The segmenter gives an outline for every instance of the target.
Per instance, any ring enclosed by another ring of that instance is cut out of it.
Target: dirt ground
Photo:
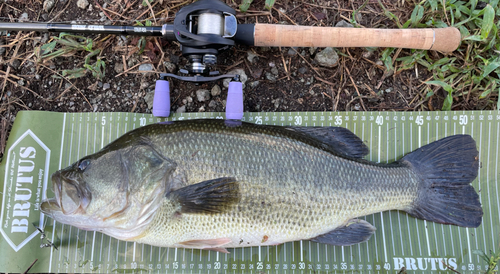
[[[147,101],[151,99],[159,72],[167,72],[165,61],[175,73],[187,63],[181,53],[179,43],[163,41],[159,38],[148,38],[145,51],[140,55],[138,49],[139,37],[85,34],[94,41],[93,49],[103,49],[99,56],[106,63],[104,79],[98,80],[89,71],[84,77],[73,79],[60,77],[63,70],[83,67],[86,52],[76,52],[47,61],[39,61],[34,49],[50,41],[55,34],[7,31],[2,33],[0,40],[3,50],[0,57],[1,113],[0,158],[3,153],[8,133],[18,110],[39,110],[65,112],[114,111],[152,113]],[[437,87],[432,97],[426,99],[423,92],[427,87],[423,82],[433,77],[426,69],[420,66],[394,74],[388,73],[380,60],[382,49],[350,48],[338,48],[339,59],[337,66],[330,68],[320,66],[314,57],[323,49],[303,48],[263,48],[243,46],[236,46],[219,54],[217,68],[222,74],[234,69],[243,69],[248,77],[244,91],[244,110],[249,112],[314,111],[399,111],[440,110],[446,93]],[[17,22],[24,19],[30,22],[75,22],[89,24],[133,25],[136,20],[150,19],[154,25],[172,23],[179,8],[195,1],[152,1],[148,8],[141,5],[142,0],[89,0],[89,5],[84,9],[77,6],[77,0],[8,0],[0,4],[0,16],[3,22]],[[331,27],[341,20],[349,22],[355,9],[360,8],[365,1],[343,0],[292,1],[288,0],[278,1],[270,12],[264,9],[265,0],[255,0],[247,13],[238,13],[238,23],[265,23]],[[173,79],[171,84],[172,110],[189,112],[206,111],[224,111],[227,90],[220,81],[198,85]],[[409,18],[414,6],[407,1],[371,0],[357,13],[356,20],[359,27],[374,28],[396,28],[395,24],[384,15],[380,2],[403,22]],[[215,93],[207,100],[199,101],[196,92],[201,89],[211,90],[216,85],[223,88],[220,94]],[[462,110],[484,108],[479,101],[454,102],[453,108]],[[139,72],[139,64],[153,64],[153,72]],[[409,55],[411,50],[397,50],[394,58]],[[225,0],[228,5],[237,10],[241,1]],[[443,53],[433,52],[431,56],[441,58]],[[53,3],[53,8],[46,12],[44,6]],[[257,56],[250,62],[252,54]],[[151,10],[155,13],[154,19]]]

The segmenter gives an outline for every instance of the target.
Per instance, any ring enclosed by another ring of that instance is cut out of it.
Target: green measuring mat
[[[451,268],[463,273],[483,273],[488,265],[475,250],[489,254],[500,250],[500,232],[499,159],[500,111],[448,112],[311,112],[245,113],[243,121],[260,124],[304,126],[338,126],[348,128],[363,140],[370,149],[367,160],[383,163],[393,162],[408,153],[433,141],[455,134],[470,134],[476,141],[481,164],[478,177],[471,185],[478,191],[484,213],[482,223],[478,228],[463,228],[418,220],[401,211],[390,211],[362,217],[378,229],[368,242],[346,247],[333,246],[307,241],[290,242],[276,246],[252,247],[229,249],[229,255],[215,251],[157,247],[118,240],[97,232],[80,230],[75,227],[59,224],[41,213],[38,208],[42,199],[53,196],[50,174],[71,164],[87,154],[92,154],[127,131],[152,123],[174,120],[209,118],[222,120],[224,113],[191,113],[177,114],[167,119],[157,118],[147,114],[121,113],[58,113],[32,111],[18,113],[0,167],[1,211],[0,272],[23,272],[38,258],[30,272],[112,273],[269,273],[396,273],[404,267],[407,273],[453,273]],[[41,248],[41,235],[34,225],[44,228],[48,239],[54,242],[57,248]]]

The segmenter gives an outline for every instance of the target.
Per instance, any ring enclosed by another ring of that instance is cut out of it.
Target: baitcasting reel
[[[242,119],[243,103],[242,86],[239,82],[239,75],[219,75],[218,71],[211,70],[216,64],[219,51],[235,45],[235,41],[231,39],[236,35],[237,28],[236,11],[228,6],[224,3],[217,0],[201,0],[179,10],[174,21],[173,28],[173,32],[176,40],[180,42],[181,46],[182,55],[188,59],[188,64],[186,69],[180,69],[179,72],[187,76],[181,76],[168,73],[160,74],[160,78],[156,83],[153,111],[154,116],[167,117],[170,112],[170,99],[169,84],[167,77],[175,78],[180,80],[194,82],[202,82],[213,81],[225,78],[233,78],[229,85],[226,113],[227,119]]]

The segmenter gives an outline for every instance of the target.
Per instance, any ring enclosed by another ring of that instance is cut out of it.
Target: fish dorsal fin
[[[167,198],[168,198],[179,203],[180,207],[179,213],[215,213],[222,212],[231,205],[239,201],[239,186],[235,178],[223,177],[194,184],[175,190],[167,194]]]
[[[336,152],[342,155],[360,159],[367,155],[369,151],[368,147],[364,144],[362,140],[348,129],[340,127],[287,127],[287,129],[307,135],[327,145]]]
[[[327,233],[311,239],[311,241],[333,245],[342,246],[346,246],[361,243],[367,241],[376,230],[371,224],[363,220],[355,219],[350,219],[346,224],[331,231]]]

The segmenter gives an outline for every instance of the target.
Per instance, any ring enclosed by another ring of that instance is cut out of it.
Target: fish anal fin
[[[177,244],[181,245],[186,248],[202,249],[216,251],[224,253],[229,253],[226,248],[220,247],[222,246],[232,242],[233,241],[229,238],[218,238],[214,239],[204,239],[196,240],[184,241]]]
[[[239,201],[239,185],[235,178],[223,177],[194,184],[172,191],[166,195],[170,199],[179,203],[180,207],[179,213],[207,214],[224,212],[230,206]]]
[[[350,219],[346,224],[331,231],[325,234],[316,237],[311,239],[311,241],[333,245],[342,246],[347,246],[356,244],[364,242],[368,240],[372,236],[376,229],[369,223],[363,220],[355,219]]]

